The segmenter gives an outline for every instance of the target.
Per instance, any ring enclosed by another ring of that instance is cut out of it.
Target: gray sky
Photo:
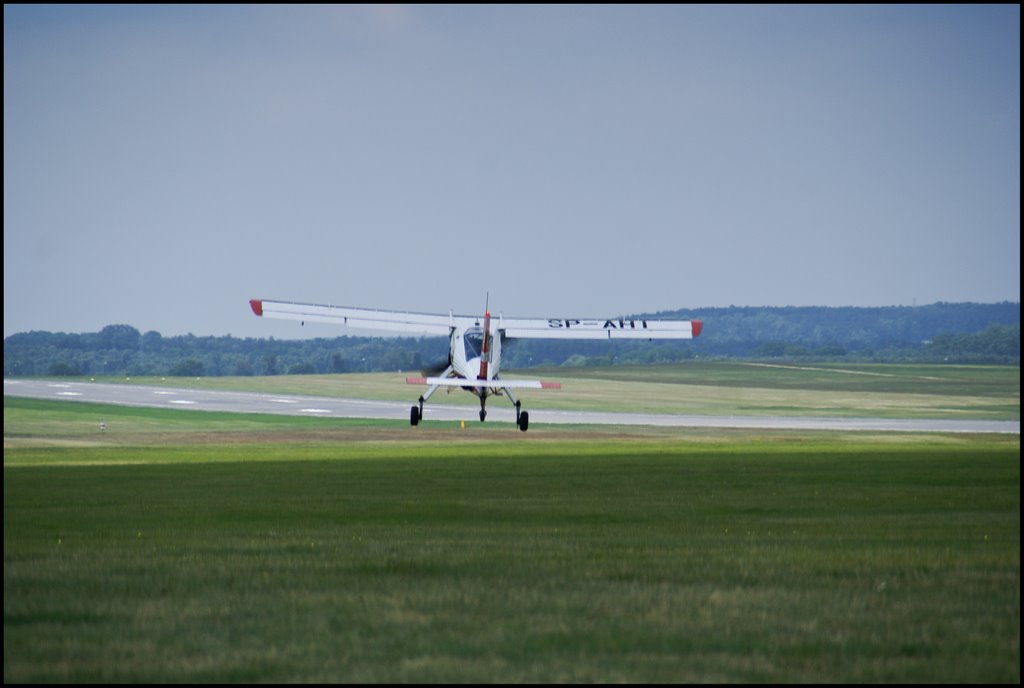
[[[876,305],[1020,299],[1020,14],[1019,6],[862,7],[356,6],[264,7],[4,7],[4,336],[27,330],[92,331],[119,322],[169,335],[334,336],[361,332],[256,319],[247,308],[250,297],[434,312],[482,313],[487,291],[492,309],[510,316],[601,317],[655,310],[736,305]]]

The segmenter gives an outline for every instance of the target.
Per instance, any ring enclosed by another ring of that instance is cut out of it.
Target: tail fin
[[[488,368],[490,360],[490,320],[491,316],[488,308],[485,312],[483,331],[483,341],[482,345],[480,369],[478,379],[482,380],[486,380],[488,376]]]

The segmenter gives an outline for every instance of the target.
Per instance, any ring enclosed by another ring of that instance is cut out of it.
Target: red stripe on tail
[[[490,327],[490,313],[488,309],[485,313],[483,332],[483,340],[481,356],[480,373],[477,379],[483,380],[487,379],[488,366],[490,357],[489,354]]]

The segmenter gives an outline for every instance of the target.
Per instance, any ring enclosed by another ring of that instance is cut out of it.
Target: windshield
[[[482,329],[475,328],[466,331],[463,338],[465,351],[465,356],[467,361],[474,358],[480,357],[483,344],[483,334]]]

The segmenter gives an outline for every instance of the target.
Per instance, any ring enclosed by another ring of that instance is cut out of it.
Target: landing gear
[[[410,413],[410,422],[411,426],[415,427],[423,417],[423,406],[425,401],[425,397],[421,396],[418,401],[418,406],[412,406]]]
[[[516,411],[516,424],[520,431],[525,432],[527,431],[529,423],[529,416],[528,412],[522,411],[520,402],[512,397],[510,392],[510,398],[514,403]]]
[[[527,432],[529,425],[529,414],[521,409],[521,402],[516,399],[511,389],[502,384],[500,389],[485,388],[486,381],[476,383],[481,386],[473,385],[474,380],[459,378],[462,388],[475,394],[480,398],[479,420],[483,423],[487,418],[486,401],[488,397],[502,394],[506,395],[515,408],[515,419],[516,427],[523,432]],[[418,405],[413,405],[410,410],[410,426],[417,427],[423,419],[424,404],[440,386],[436,384],[431,386],[427,392],[418,399]],[[449,366],[442,377],[447,377],[453,368]]]

